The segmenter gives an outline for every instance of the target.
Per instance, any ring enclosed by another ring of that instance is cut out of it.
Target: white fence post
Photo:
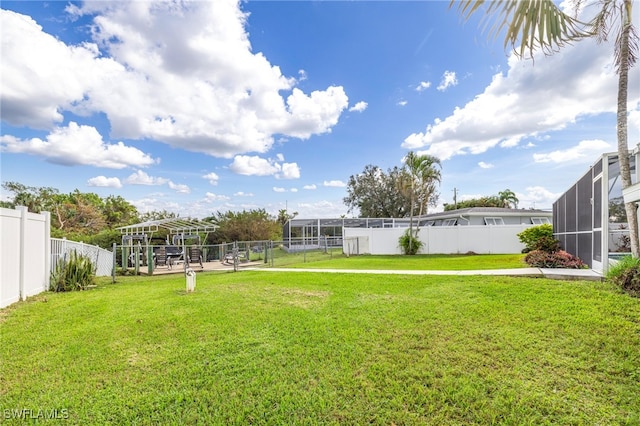
[[[20,212],[20,242],[21,240],[19,255],[19,300],[26,300],[25,292],[26,258],[26,236],[27,216],[28,208],[24,206],[16,206],[16,210]]]
[[[45,217],[45,237],[44,241],[45,245],[45,269],[46,273],[43,290],[45,291],[50,288],[51,264],[51,251],[50,212],[43,212]]]

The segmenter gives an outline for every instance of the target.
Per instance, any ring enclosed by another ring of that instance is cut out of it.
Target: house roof
[[[456,218],[462,216],[500,216],[551,217],[553,212],[544,210],[532,209],[517,209],[493,207],[473,207],[448,211],[424,215],[420,218],[433,220],[451,218]]]

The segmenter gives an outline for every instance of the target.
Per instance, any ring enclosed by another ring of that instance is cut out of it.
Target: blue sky
[[[65,193],[75,190],[124,197],[141,211],[168,210],[184,216],[203,217],[219,211],[263,208],[273,215],[285,207],[303,217],[354,216],[343,203],[348,179],[370,164],[386,169],[400,165],[408,150],[435,155],[443,161],[440,203],[452,203],[455,188],[460,200],[512,189],[520,200],[519,207],[551,208],[553,201],[581,176],[602,152],[616,151],[615,115],[617,78],[612,65],[612,46],[585,40],[548,57],[520,61],[504,50],[501,38],[493,40],[481,30],[478,17],[465,23],[447,1],[395,2],[220,1],[212,2],[3,2],[1,19],[2,127],[0,138],[1,181],[15,181],[31,186],[51,186]],[[635,66],[629,80],[629,145],[640,144],[640,70]]]

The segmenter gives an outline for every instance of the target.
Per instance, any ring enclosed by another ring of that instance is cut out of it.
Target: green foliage
[[[529,265],[533,267],[546,268],[556,268],[579,269],[585,268],[586,266],[578,257],[574,256],[567,252],[562,250],[558,250],[554,252],[549,252],[541,250],[533,250],[526,255],[524,260]]]
[[[560,241],[552,237],[547,236],[543,236],[533,242],[532,246],[532,250],[540,250],[549,253],[554,253],[560,250]]]
[[[278,214],[277,221],[281,226],[283,226],[290,220],[295,218],[298,214],[298,212],[288,213],[287,209],[280,209]]]
[[[80,255],[79,256],[75,250],[70,253],[69,259],[60,259],[50,277],[50,291],[58,292],[80,290],[85,290],[88,286],[93,285],[95,278],[95,274],[94,267],[90,259],[86,256]]]
[[[216,222],[220,227],[208,236],[207,243],[212,244],[217,244],[225,242],[242,241],[282,240],[282,228],[277,219],[268,214],[264,209],[251,209],[253,210],[238,212],[228,211],[223,213],[218,211],[215,215],[204,219]]]
[[[517,235],[519,239],[525,246],[525,250],[529,251],[537,249],[541,249],[539,241],[544,238],[547,239],[553,239],[553,229],[551,224],[543,224],[531,227],[530,227],[521,232]]]
[[[506,208],[517,207],[518,199],[513,191],[508,189],[499,192],[498,195],[483,196],[483,197],[460,201],[459,201],[454,204],[444,204],[444,211],[450,211],[458,209],[478,207],[491,207]]]
[[[413,217],[415,212],[420,215],[427,211],[427,206],[436,206],[439,196],[435,186],[441,182],[441,163],[438,157],[427,155],[419,155],[410,150],[405,157],[400,179],[397,185],[398,189],[406,198],[410,200],[410,217]],[[413,210],[417,207],[417,211]]]
[[[636,258],[631,256],[625,256],[614,265],[610,267],[606,276],[607,280],[620,288],[632,296],[636,297],[640,297],[640,258]]]
[[[407,255],[415,255],[422,248],[423,244],[417,237],[418,231],[414,232],[413,233],[411,229],[407,229],[399,239],[399,244],[403,251]]]
[[[367,165],[361,173],[350,176],[347,186],[347,196],[343,198],[343,202],[348,208],[349,212],[357,210],[360,217],[379,218],[398,218],[407,217],[411,210],[411,199],[398,190],[404,177],[402,169],[395,167],[385,172],[377,166]]]
[[[59,237],[65,237],[72,240],[90,243],[90,236],[121,226],[129,225],[138,221],[138,213],[136,208],[120,196],[109,196],[104,199],[94,193],[82,193],[77,189],[67,194],[61,194],[57,189],[46,187],[31,187],[15,182],[5,182],[1,186],[9,192],[13,193],[13,199],[3,204],[8,207],[14,207],[18,205],[26,206],[32,212],[50,211],[51,215],[51,225],[52,235]]]

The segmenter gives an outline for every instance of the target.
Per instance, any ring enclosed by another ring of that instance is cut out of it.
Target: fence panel
[[[0,309],[18,301],[37,294],[47,289],[49,282],[49,223],[50,217],[48,213],[37,214],[28,212],[27,207],[18,207],[14,209],[0,208],[0,233],[2,237],[0,241]]]
[[[78,254],[89,258],[92,262],[96,271],[96,276],[109,276],[112,274],[113,262],[113,253],[109,251],[96,246],[86,244],[79,242],[70,241],[65,239],[51,238],[51,270],[53,271],[60,260],[67,259],[73,250]]]
[[[441,226],[421,227],[417,238],[424,243],[420,254],[457,254],[472,251],[479,254],[497,254],[520,253],[524,247],[516,235],[532,225],[498,225],[494,226],[484,225],[480,226],[470,225],[466,226]],[[407,228],[344,228],[345,241],[344,248],[346,254],[353,248],[346,243],[356,238],[368,238],[368,252],[363,246],[359,246],[359,253],[378,255],[402,254],[398,241]]]

